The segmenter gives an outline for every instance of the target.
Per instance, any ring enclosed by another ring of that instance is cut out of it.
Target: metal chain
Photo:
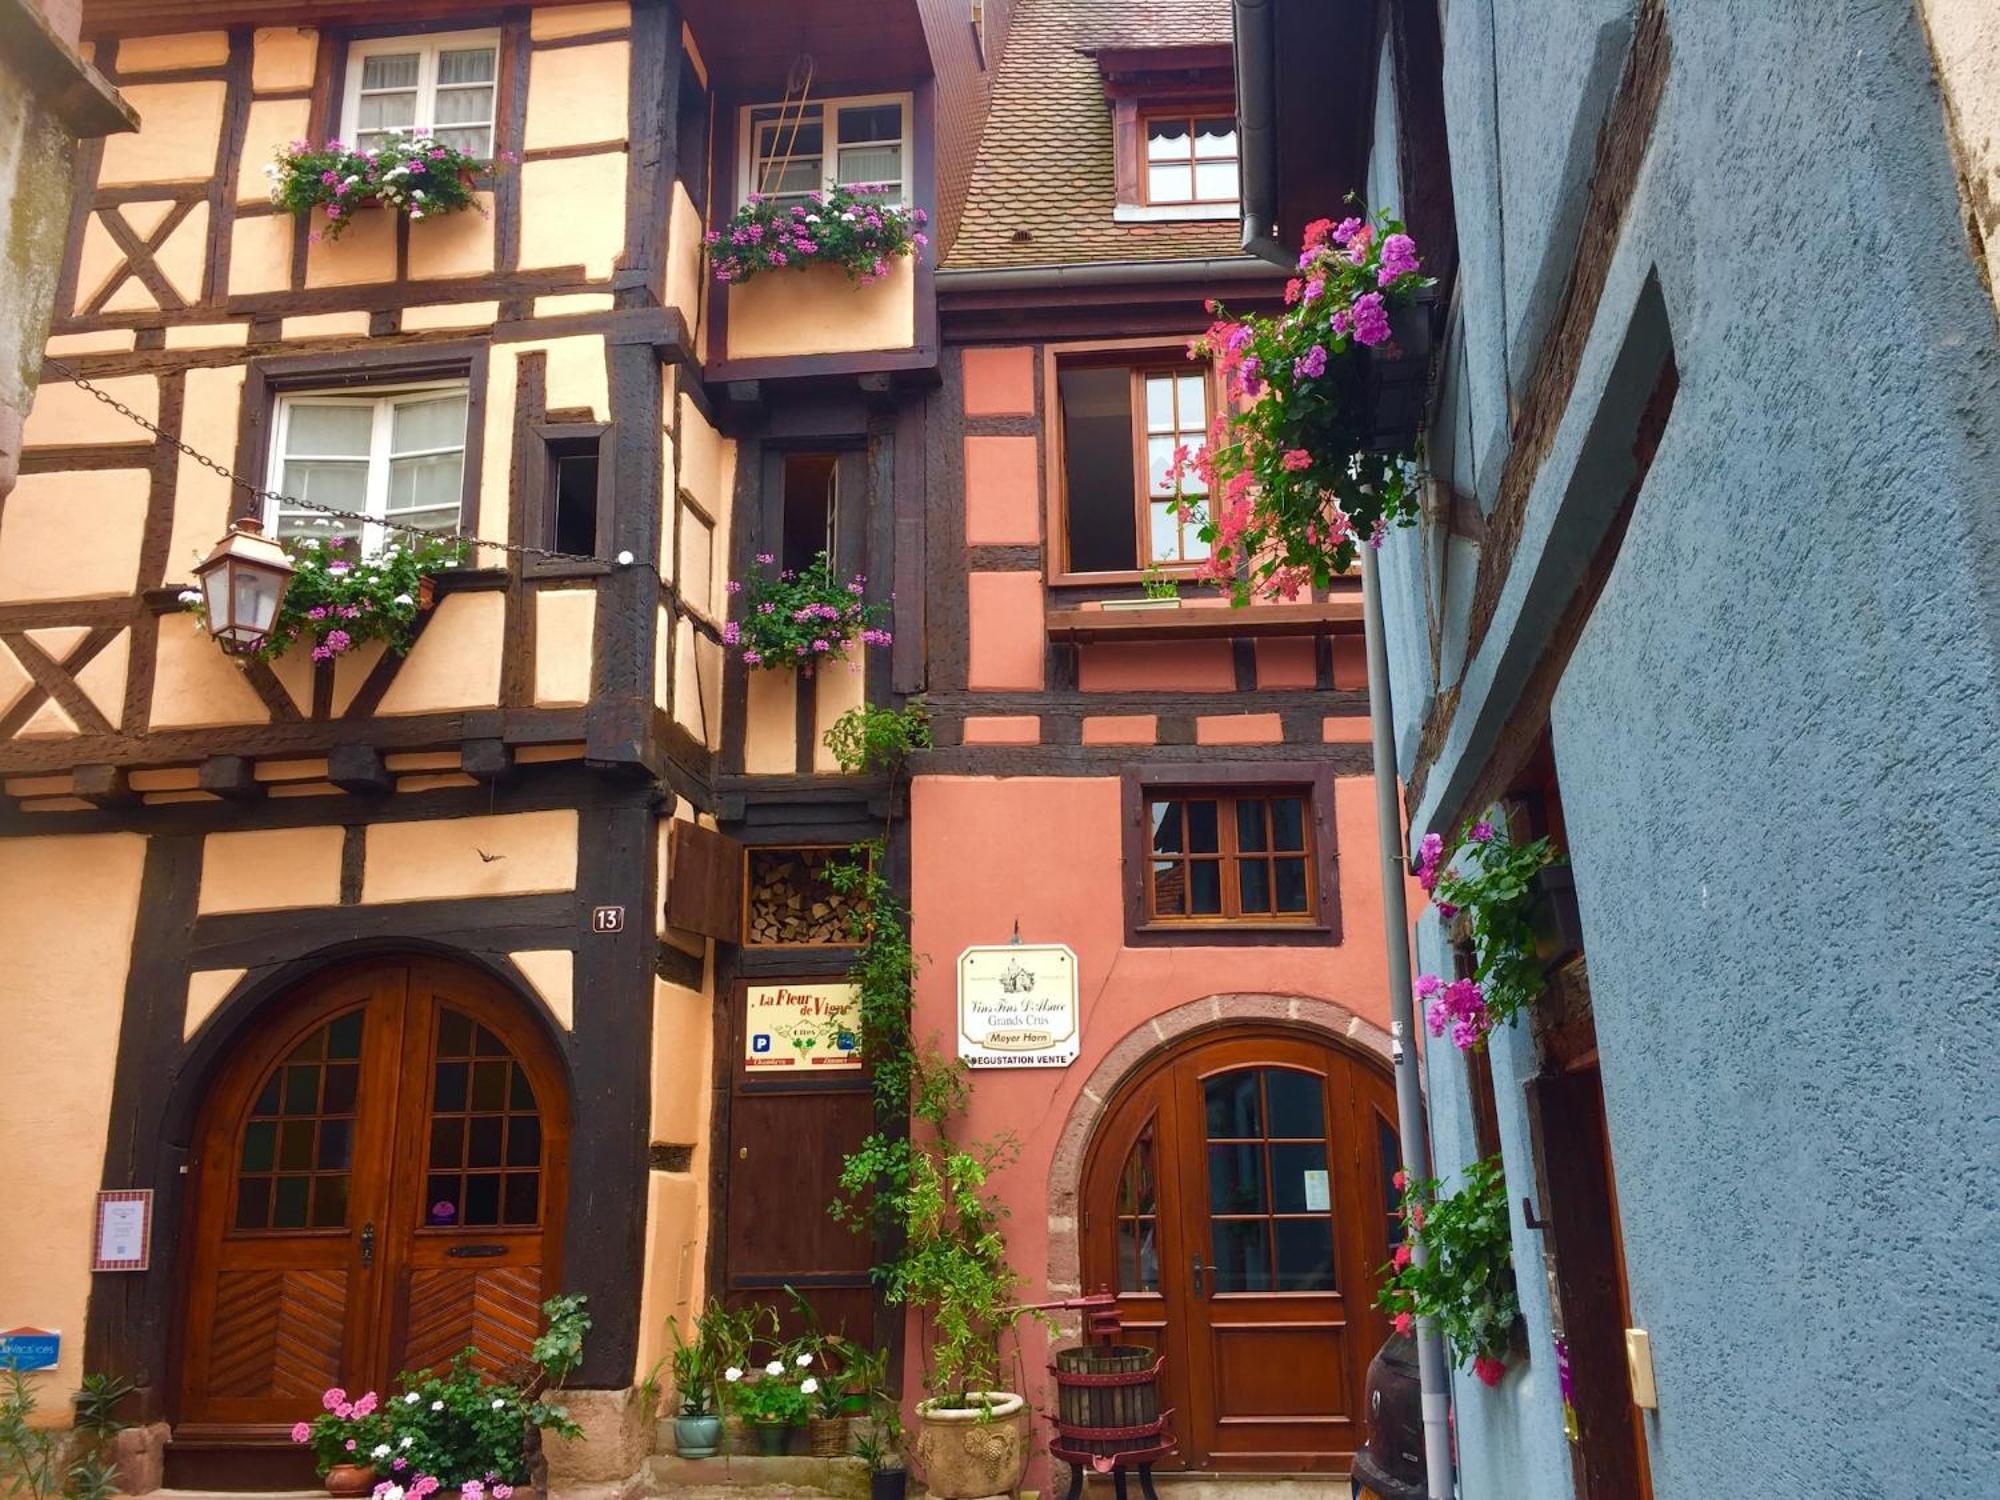
[[[597,556],[483,538],[458,532],[434,530],[309,501],[260,486],[234,472],[230,468],[162,430],[158,425],[79,374],[74,368],[57,359],[46,358],[43,365],[181,453],[259,500],[308,511],[333,519],[353,521],[436,541],[452,542],[523,557],[554,561],[605,564],[615,562]],[[615,560],[616,567],[641,566],[657,574],[658,570],[650,563],[637,563],[630,552],[621,552]]]

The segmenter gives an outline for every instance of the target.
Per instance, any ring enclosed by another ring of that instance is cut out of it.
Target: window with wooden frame
[[[901,204],[907,199],[910,152],[910,96],[904,93],[748,106],[741,111],[739,202],[754,194],[778,200],[803,201],[812,193],[842,186],[873,189],[865,195],[887,204]]]
[[[1191,781],[1187,767],[1134,766],[1121,775],[1126,941],[1132,946],[1310,944],[1340,942],[1340,909],[1334,779],[1330,768],[1277,761],[1207,766]]]
[[[1143,200],[1147,205],[1234,205],[1239,200],[1239,151],[1236,119],[1229,113],[1172,112],[1147,113],[1143,118],[1145,162],[1142,176]]]
[[[264,519],[268,532],[281,538],[298,536],[341,537],[359,541],[364,554],[378,552],[389,540],[409,539],[403,528],[452,531],[461,525],[469,390],[462,380],[387,390],[285,393],[278,398],[268,484],[280,495],[366,516],[366,521],[333,518],[280,500],[269,502]]]
[[[607,550],[613,501],[605,444],[611,429],[602,423],[546,423],[535,426],[534,435],[540,442],[543,462],[540,471],[531,476],[531,490],[526,498],[528,543],[586,559],[602,558]],[[532,572],[564,572],[581,567],[571,559],[528,559]]]
[[[1150,840],[1146,915],[1151,923],[1258,922],[1310,922],[1314,916],[1311,833],[1307,814],[1308,794],[1302,789],[1256,789],[1219,794],[1203,791],[1152,794],[1147,798],[1147,828]]]
[[[1190,570],[1207,560],[1210,546],[1199,537],[1206,518],[1205,507],[1176,508],[1176,493],[1199,501],[1206,496],[1199,475],[1173,473],[1176,452],[1196,450],[1206,442],[1212,384],[1207,369],[1187,365],[1059,362],[1055,384],[1060,405],[1060,487],[1065,573],[1131,573],[1151,568]]]
[[[477,158],[493,157],[500,40],[497,30],[412,35],[356,40],[348,48],[340,138],[362,149],[380,146],[395,134],[427,131],[440,141]]]

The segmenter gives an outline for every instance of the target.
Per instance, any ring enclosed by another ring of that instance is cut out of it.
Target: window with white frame
[[[342,138],[360,149],[380,146],[395,134],[426,130],[442,142],[477,158],[493,156],[499,33],[484,31],[371,39],[351,44],[347,62]]]
[[[794,199],[838,186],[874,188],[869,196],[886,203],[902,203],[907,197],[909,95],[883,95],[753,106],[743,111],[740,195],[755,193],[767,198]]]
[[[270,485],[279,495],[368,517],[367,521],[329,518],[307,508],[274,501],[265,520],[275,536],[341,536],[360,541],[363,551],[373,553],[392,539],[408,539],[407,527],[436,532],[457,529],[461,516],[468,402],[468,389],[463,382],[360,393],[295,393],[279,398]]]

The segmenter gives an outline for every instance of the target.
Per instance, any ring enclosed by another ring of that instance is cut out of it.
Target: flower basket
[[[413,222],[472,209],[484,210],[476,194],[477,178],[493,167],[421,131],[398,133],[377,148],[352,148],[337,140],[316,146],[299,139],[282,148],[265,169],[274,203],[283,211],[311,214],[319,221],[313,237],[337,240],[356,213],[387,206],[407,215]]]
[[[807,1423],[809,1450],[813,1457],[845,1457],[849,1447],[850,1421],[846,1416],[814,1416]]]
[[[724,226],[704,235],[715,277],[724,283],[743,282],[764,271],[832,264],[841,267],[851,281],[865,285],[887,276],[892,258],[908,255],[928,243],[921,227],[928,221],[924,209],[908,209],[877,201],[878,187],[853,183],[811,193],[803,203],[752,194]]]
[[[1437,310],[1437,290],[1434,285],[1422,287],[1407,301],[1390,305],[1391,340],[1378,348],[1363,348],[1365,397],[1369,418],[1370,450],[1392,454],[1412,451],[1421,432],[1427,401]]]

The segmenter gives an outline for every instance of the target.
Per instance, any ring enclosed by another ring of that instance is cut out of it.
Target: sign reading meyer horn
[[[967,947],[958,960],[958,1055],[974,1068],[1067,1067],[1076,1060],[1079,1050],[1080,1016],[1077,955],[1065,944],[1009,944]]]

